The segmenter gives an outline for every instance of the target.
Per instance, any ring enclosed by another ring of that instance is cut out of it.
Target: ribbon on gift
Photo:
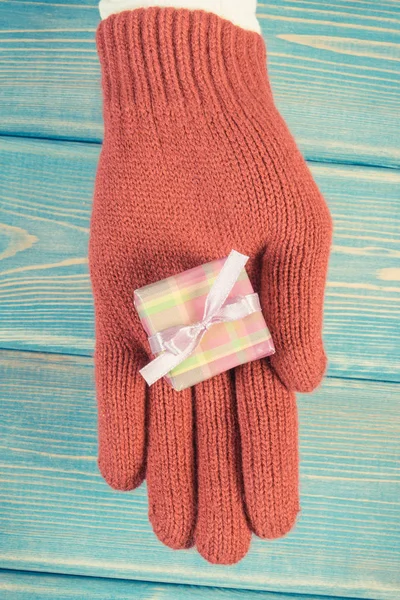
[[[139,371],[149,385],[151,385],[164,376],[190,356],[198,346],[203,336],[214,324],[239,320],[255,312],[262,311],[257,293],[227,299],[249,258],[233,249],[221,269],[206,298],[203,317],[200,321],[190,325],[170,327],[149,337],[150,348],[154,354],[160,354]]]

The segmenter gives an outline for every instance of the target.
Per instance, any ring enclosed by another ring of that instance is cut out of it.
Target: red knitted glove
[[[326,362],[321,339],[323,297],[331,234],[331,221],[327,207],[273,101],[265,67],[265,47],[261,37],[204,11],[149,8],[113,15],[99,25],[97,40],[103,75],[105,134],[96,180],[90,243],[90,266],[96,309],[96,375],[99,412],[99,464],[106,481],[116,489],[130,490],[147,478],[150,518],[156,535],[171,548],[184,548],[194,544],[209,562],[234,563],[247,553],[252,531],[264,538],[282,537],[293,526],[299,509],[298,482],[297,420],[294,391],[311,391],[322,379]],[[248,270],[254,289],[260,293],[263,310],[278,352],[272,359],[249,363],[184,391],[176,393],[163,379],[148,389],[138,371],[149,360],[147,339],[132,302],[134,289],[228,254],[232,247],[250,256]]]

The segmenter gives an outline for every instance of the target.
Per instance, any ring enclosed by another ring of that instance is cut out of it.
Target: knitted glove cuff
[[[259,34],[240,28],[212,13],[182,9],[152,7],[112,15],[100,23],[97,33],[97,45],[102,67],[105,112],[123,110],[153,110],[174,106],[210,107],[224,109],[231,98],[247,96],[253,100],[269,89],[265,67],[266,56],[264,42]]]

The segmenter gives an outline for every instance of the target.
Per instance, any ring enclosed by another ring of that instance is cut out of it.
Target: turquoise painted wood
[[[0,142],[0,160],[7,166],[0,174],[0,347],[41,350],[90,355],[93,347],[93,318],[91,292],[87,272],[87,249],[92,190],[99,150],[98,145],[26,140],[4,137]],[[325,335],[330,361],[329,375],[398,380],[400,360],[399,329],[398,325],[400,292],[399,282],[400,230],[400,212],[397,207],[400,185],[400,171],[312,163],[312,170],[331,207],[335,225],[335,234],[326,299]]]
[[[3,351],[0,355],[0,481],[0,562],[4,568],[131,579],[207,585],[236,588],[395,600],[400,596],[399,545],[399,444],[398,385],[378,382],[329,379],[316,394],[299,398],[300,426],[302,513],[294,532],[286,538],[272,542],[254,539],[249,555],[239,564],[230,568],[208,565],[195,551],[175,552],[161,545],[153,534],[147,519],[147,503],[145,486],[132,493],[119,493],[109,489],[98,473],[96,463],[96,421],[91,358]]]
[[[276,100],[309,161],[334,215],[335,234],[326,301],[325,338],[330,360],[329,377],[317,394],[299,397],[302,514],[293,534],[272,543],[255,539],[248,557],[231,568],[210,566],[195,551],[173,552],[158,543],[147,520],[146,487],[129,494],[114,493],[101,479],[96,466],[96,414],[92,371],[93,313],[87,269],[87,248],[92,189],[102,133],[99,68],[93,38],[99,18],[95,0],[20,0],[0,2],[0,135],[24,137],[0,137],[0,565],[0,598],[10,600],[68,599],[209,600],[321,600],[328,597],[396,600],[400,597],[399,440],[399,280],[400,98],[400,3],[374,0],[287,0],[258,3],[258,14],[268,49],[268,64]]]
[[[81,600],[85,597],[91,600],[326,600],[327,597],[292,594],[288,595],[276,593],[209,587],[174,585],[124,580],[70,576],[3,570],[0,574],[0,594],[8,600]]]
[[[331,0],[328,4],[314,0],[284,0],[258,3],[258,14],[268,49],[269,69],[277,102],[308,159],[399,167],[400,161],[400,135],[397,118],[400,108],[399,82],[400,5],[395,2]],[[99,70],[93,37],[99,20],[96,1],[78,3],[74,0],[65,0],[61,2],[19,2],[3,1],[0,5],[0,78],[0,133],[97,141],[102,137]]]

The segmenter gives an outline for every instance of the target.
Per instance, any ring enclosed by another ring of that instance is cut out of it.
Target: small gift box
[[[149,338],[150,347],[156,358],[140,371],[149,385],[164,376],[176,390],[180,391],[239,365],[274,354],[274,344],[260,308],[258,296],[254,291],[244,267],[249,258],[233,250],[227,258],[219,259],[138,289],[134,293],[134,302],[144,328]]]

